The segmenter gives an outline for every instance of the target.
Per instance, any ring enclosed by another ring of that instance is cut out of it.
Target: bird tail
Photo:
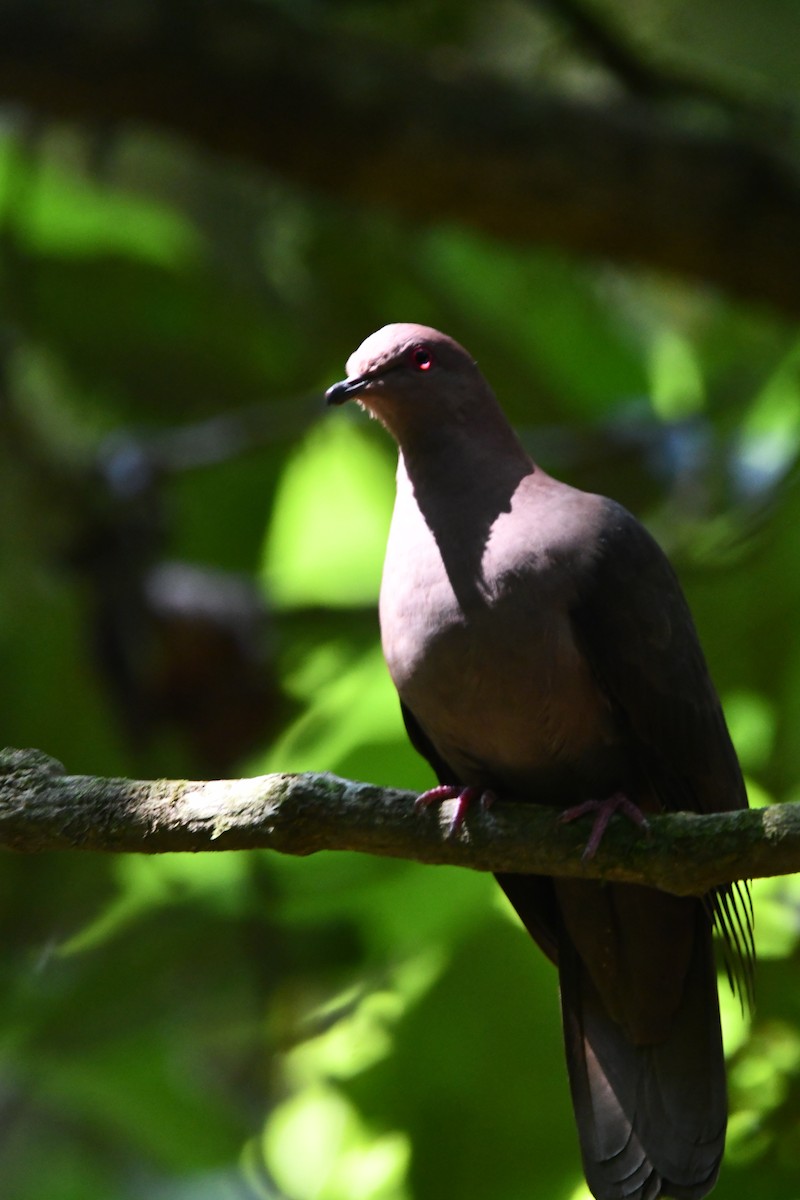
[[[666,1038],[656,1043],[636,1045],[620,1024],[607,1014],[598,992],[568,934],[563,929],[558,946],[562,1013],[570,1084],[587,1182],[597,1200],[654,1200],[662,1194],[680,1200],[699,1200],[710,1191],[716,1180],[723,1151],[727,1117],[727,1098],[716,979],[709,924],[698,902],[692,954],[681,1000]]]

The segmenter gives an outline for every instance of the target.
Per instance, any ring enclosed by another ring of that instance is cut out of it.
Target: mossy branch
[[[653,818],[649,835],[615,818],[595,858],[585,863],[580,856],[587,836],[587,823],[559,824],[557,812],[540,805],[499,802],[486,812],[476,807],[455,837],[449,834],[451,803],[419,814],[414,808],[415,793],[344,780],[329,774],[275,774],[248,779],[201,782],[162,780],[148,782],[67,775],[60,764],[37,750],[0,750],[0,847],[24,853],[64,850],[153,853],[269,849],[302,857],[323,850],[347,850],[487,871],[527,872],[649,884],[679,895],[700,894],[731,880],[787,874],[800,869],[800,805],[792,804],[716,815],[670,814]]]

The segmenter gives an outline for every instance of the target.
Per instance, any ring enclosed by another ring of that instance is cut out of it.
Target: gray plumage
[[[654,540],[624,508],[603,497],[584,493],[548,477],[525,452],[470,355],[453,340],[427,326],[391,325],[368,338],[347,363],[348,379],[328,390],[330,404],[354,397],[391,432],[399,447],[397,494],[381,587],[380,616],[384,652],[413,745],[430,761],[442,783],[490,789],[500,795],[565,808],[622,792],[644,812],[680,809],[708,812],[747,806],[742,777],[684,597],[671,567]],[[727,1103],[710,925],[716,918],[727,944],[730,972],[749,996],[752,976],[752,940],[745,888],[725,889],[702,900],[675,897],[642,887],[504,874],[498,879],[532,936],[558,967],[567,1064],[586,1177],[597,1200],[653,1200],[661,1194],[691,1200],[706,1195],[716,1180],[724,1145]]]

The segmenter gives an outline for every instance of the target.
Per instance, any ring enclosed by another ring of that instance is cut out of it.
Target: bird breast
[[[436,539],[423,520],[393,521],[380,600],[383,649],[397,691],[439,753],[464,782],[518,789],[527,788],[534,776],[586,768],[587,778],[616,738],[611,711],[575,641],[569,614],[572,590],[556,551],[527,534],[520,543],[508,537],[502,521],[511,519],[511,512],[498,517],[475,562],[474,587],[466,590],[460,577],[443,559]]]

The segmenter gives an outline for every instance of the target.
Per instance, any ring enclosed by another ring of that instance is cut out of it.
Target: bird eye
[[[414,346],[410,353],[410,360],[415,369],[421,371],[427,371],[431,369],[434,363],[433,356],[425,345]]]

